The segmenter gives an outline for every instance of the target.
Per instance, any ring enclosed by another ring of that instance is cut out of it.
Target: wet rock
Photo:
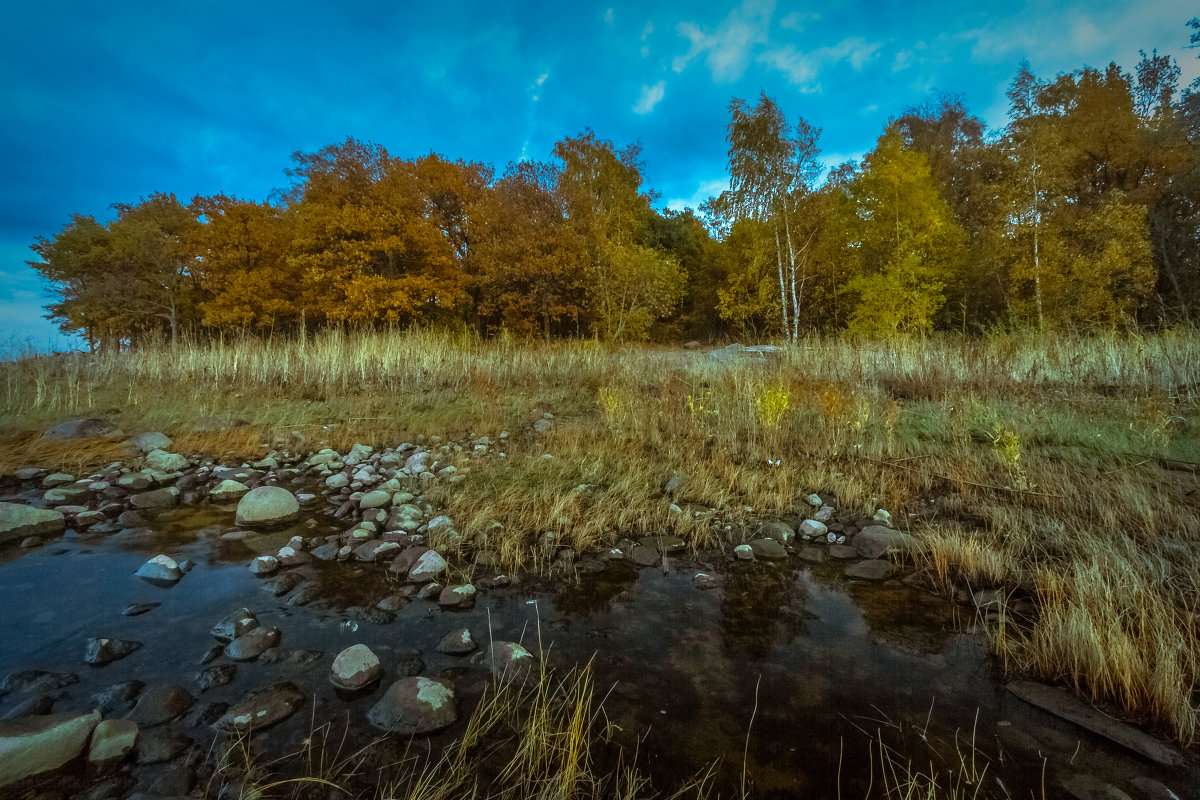
[[[88,762],[98,768],[125,758],[133,749],[137,742],[139,731],[137,723],[129,720],[105,719],[98,724],[93,732],[87,756]]]
[[[703,590],[711,590],[720,587],[721,581],[719,577],[711,574],[701,572],[696,574],[693,579],[693,585],[697,588]]]
[[[793,541],[795,537],[795,530],[789,525],[782,522],[775,521],[764,523],[759,530],[759,535],[763,538],[771,539],[782,544],[787,544]]]
[[[198,691],[202,693],[211,689],[226,685],[236,677],[237,668],[236,664],[223,664],[206,668],[196,675],[195,681]]]
[[[1077,800],[1132,800],[1127,794],[1113,786],[1095,777],[1085,774],[1077,773],[1064,778],[1061,785],[1069,795]]]
[[[228,642],[239,636],[243,635],[258,626],[258,622],[253,612],[245,608],[241,608],[228,615],[214,625],[210,631],[211,635],[224,642]]]
[[[1142,755],[1158,764],[1171,767],[1184,765],[1185,761],[1177,750],[1132,726],[1111,718],[1061,689],[1029,681],[1013,681],[1005,687],[1016,697],[1049,713],[1073,723],[1101,737]]]
[[[401,679],[392,684],[384,695],[368,712],[368,721],[377,728],[402,735],[420,735],[440,730],[454,723],[458,718],[452,685],[448,680],[440,678],[428,678],[419,676]]]
[[[414,651],[403,656],[398,659],[394,670],[397,680],[404,678],[417,676],[426,670],[426,666],[418,651]]]
[[[269,648],[278,644],[281,635],[277,627],[256,627],[236,638],[225,647],[225,655],[234,661],[247,661],[256,658]]]
[[[314,548],[310,551],[310,555],[315,558],[324,561],[332,561],[336,559],[340,548],[336,542],[330,542]]]
[[[100,712],[95,710],[85,714],[69,714],[47,715],[0,722],[0,790],[24,778],[57,769],[81,755],[90,735],[101,720]]]
[[[755,557],[769,559],[781,559],[786,558],[788,554],[786,549],[777,541],[773,539],[754,539],[749,544]]]
[[[211,663],[224,654],[224,645],[214,645],[204,652],[199,662],[203,666]]]
[[[288,490],[274,486],[260,486],[247,493],[239,502],[236,514],[236,524],[245,527],[267,527],[285,524],[296,519],[299,514],[299,505],[294,495]]]
[[[1157,780],[1147,777],[1138,777],[1131,780],[1129,784],[1137,800],[1180,800],[1180,796],[1175,792]]]
[[[195,785],[196,779],[195,768],[185,760],[147,771],[142,780],[147,787],[150,794],[159,798],[185,798]]]
[[[294,546],[289,545],[281,548],[276,554],[276,558],[281,566],[286,567],[291,567],[300,566],[311,562],[311,557]]]
[[[477,644],[471,636],[469,629],[464,627],[449,632],[442,637],[435,647],[436,651],[444,654],[455,655],[464,655],[472,652],[477,649]]]
[[[355,549],[355,556],[357,560],[367,562],[373,562],[380,558],[396,553],[400,549],[399,545],[393,542],[388,542],[377,540],[369,540]]]
[[[146,432],[137,435],[127,440],[126,443],[141,453],[149,453],[155,450],[168,450],[172,444],[172,440],[164,434],[160,432]]]
[[[57,698],[53,695],[41,695],[29,698],[13,706],[6,708],[0,719],[7,720],[18,719],[24,717],[45,715],[51,713]]]
[[[827,556],[826,552],[819,547],[811,545],[803,545],[798,549],[797,554],[801,559],[810,563],[821,563],[825,561]]]
[[[148,612],[161,605],[157,602],[143,602],[139,603],[134,603],[127,605],[123,612],[123,616],[139,616]]]
[[[257,576],[269,576],[274,574],[280,569],[280,562],[275,557],[268,555],[263,555],[252,559],[248,567],[251,573]]]
[[[443,587],[440,583],[435,582],[431,582],[420,587],[416,594],[417,598],[423,600],[437,600]]]
[[[209,498],[216,502],[231,502],[240,499],[247,494],[250,490],[246,485],[238,481],[230,479],[227,479],[222,481],[209,491]]]
[[[829,546],[828,553],[830,557],[841,560],[854,559],[858,558],[860,554],[858,550],[851,546],[842,544],[834,544]]]
[[[895,569],[891,562],[881,559],[870,559],[853,564],[847,567],[844,572],[847,577],[873,581],[883,580],[891,576]]]
[[[228,709],[213,725],[218,730],[241,733],[251,730],[261,730],[284,720],[303,704],[305,696],[293,683],[281,683],[264,690],[251,693]]]
[[[431,581],[444,571],[448,565],[442,556],[434,550],[427,550],[419,556],[408,574],[408,580],[415,582],[422,582]]]
[[[379,679],[384,674],[378,657],[365,644],[355,644],[345,649],[335,657],[328,679],[335,687],[349,691],[355,691],[365,688]]]
[[[147,475],[143,473],[133,473],[120,476],[117,480],[117,487],[131,491],[141,491],[150,487],[153,483],[152,479]]]
[[[502,682],[524,682],[538,660],[519,643],[506,641],[495,641],[488,649],[479,653],[472,658],[473,662],[489,666],[495,679]]]
[[[676,536],[668,534],[654,534],[641,537],[637,542],[642,546],[651,548],[662,554],[669,554],[682,551],[686,548],[686,543],[680,538]]]
[[[375,607],[352,606],[345,609],[347,618],[359,622],[368,622],[373,624],[382,625],[390,624],[395,621],[395,614],[383,610]]]
[[[319,586],[313,582],[303,582],[287,596],[286,605],[299,607],[308,605],[321,598],[321,591]]]
[[[59,507],[58,510],[65,514],[70,514],[74,507],[87,502],[91,498],[93,493],[89,485],[73,484],[48,490],[43,494],[43,500],[47,505]]]
[[[140,493],[133,496],[130,501],[135,508],[142,509],[173,508],[178,504],[179,490],[173,487],[162,488]]]
[[[189,737],[171,728],[163,727],[140,732],[136,750],[136,762],[140,765],[149,765],[169,762],[184,754],[194,743]]]
[[[630,549],[630,560],[641,566],[655,566],[661,564],[662,560],[662,556],[657,549],[639,544]]]
[[[408,600],[400,594],[393,594],[380,600],[376,605],[376,608],[385,611],[394,613],[398,611],[406,605]]]
[[[135,706],[136,700],[146,685],[141,680],[130,680],[110,686],[91,696],[89,700],[90,705],[98,708],[106,716],[123,715],[129,713]]]
[[[823,522],[813,519],[805,519],[800,526],[800,535],[806,539],[824,538],[828,532],[828,528]]]
[[[0,543],[11,540],[20,540],[30,536],[58,535],[64,532],[66,525],[65,516],[57,510],[36,508],[28,505],[3,502],[0,506]]]
[[[190,728],[211,726],[226,713],[229,707],[229,703],[217,701],[213,702],[200,701],[193,708],[181,721],[185,727]]]
[[[738,560],[749,561],[755,560],[755,556],[753,548],[747,544],[741,544],[734,547],[733,551],[734,555]]]
[[[79,676],[72,673],[58,673],[36,670],[21,670],[8,674],[0,683],[0,694],[19,691],[28,692],[55,692],[79,682]]]
[[[907,553],[915,547],[915,540],[909,535],[878,525],[872,525],[864,528],[852,539],[852,546],[865,558],[872,559],[887,555]]]
[[[438,600],[439,605],[444,608],[468,608],[474,605],[476,593],[475,587],[469,583],[460,585],[450,585],[443,588],[439,595]]]
[[[185,469],[188,465],[187,457],[159,449],[146,454],[145,464],[148,469],[163,473],[175,473]]]
[[[146,562],[138,569],[135,575],[153,583],[164,585],[173,584],[182,578],[183,573],[176,561],[166,554],[160,554]]]
[[[155,685],[143,691],[129,718],[144,728],[152,727],[166,723],[180,716],[194,704],[195,699],[183,686],[173,685]]]
[[[124,658],[141,647],[142,643],[112,638],[96,637],[88,640],[84,658],[85,662],[94,666],[100,666]]]
[[[265,591],[277,597],[284,595],[296,588],[304,579],[303,576],[296,572],[287,572],[265,581],[261,584],[261,588]]]
[[[110,421],[98,418],[78,418],[64,421],[44,431],[42,436],[47,439],[60,440],[99,437],[112,437],[121,435],[121,431]]]

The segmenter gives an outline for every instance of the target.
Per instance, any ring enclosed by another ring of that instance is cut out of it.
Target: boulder
[[[129,718],[143,727],[151,727],[165,723],[183,714],[194,704],[195,699],[184,687],[176,685],[157,685],[145,689],[140,696]]]
[[[140,642],[131,641],[102,637],[95,637],[88,640],[85,652],[85,662],[94,666],[101,666],[123,658],[134,652],[142,646]]]
[[[428,550],[421,554],[408,573],[408,580],[415,582],[427,582],[432,580],[447,568],[447,564],[444,558],[434,550]]]
[[[538,661],[520,643],[505,641],[495,641],[489,648],[473,657],[473,661],[485,664],[489,666],[495,679],[502,682],[523,682]]]
[[[144,563],[137,571],[135,575],[153,583],[162,585],[167,584],[173,584],[182,578],[183,573],[177,562],[169,556],[161,554]]]
[[[164,487],[134,495],[130,501],[133,506],[140,509],[167,508],[175,507],[178,502],[179,491],[174,487]]]
[[[782,522],[767,522],[761,526],[759,533],[761,537],[774,540],[782,544],[787,544],[792,542],[795,537],[795,530],[789,525]]]
[[[389,491],[375,490],[364,493],[359,501],[359,509],[364,510],[383,507],[391,503],[392,495]]]
[[[226,656],[235,661],[247,661],[252,660],[279,642],[280,633],[277,627],[255,627],[228,644],[225,650]]]
[[[350,691],[360,690],[372,684],[382,676],[383,671],[378,657],[365,644],[355,644],[345,649],[334,658],[329,677],[335,687]]]
[[[118,436],[122,433],[117,427],[107,420],[96,418],[78,418],[64,421],[48,429],[42,434],[43,438],[59,440],[100,437]]]
[[[247,493],[239,502],[236,514],[236,522],[239,526],[254,527],[266,527],[285,524],[295,520],[299,513],[299,505],[294,495],[289,491],[280,487],[268,486],[260,486]]]
[[[217,502],[230,502],[235,500],[239,500],[251,490],[246,485],[238,481],[230,479],[227,479],[222,481],[210,490],[209,495],[210,499]]]
[[[129,720],[109,719],[100,722],[93,732],[87,758],[92,765],[98,767],[122,759],[133,749],[137,742],[139,729],[137,723]]]
[[[179,472],[188,466],[188,459],[180,454],[171,453],[157,448],[146,455],[145,462],[146,467],[157,472],[170,473]]]
[[[807,539],[822,538],[828,534],[828,527],[824,522],[814,519],[806,519],[801,523],[800,530],[801,536]]]
[[[66,526],[64,515],[60,512],[21,504],[4,502],[0,504],[0,543],[11,540],[20,540],[30,536],[63,534]]]
[[[436,652],[453,655],[465,655],[477,649],[477,645],[466,627],[450,631],[441,638],[435,647]]]
[[[146,432],[137,435],[129,439],[126,443],[141,453],[149,453],[156,450],[166,451],[172,446],[172,440],[164,434],[160,432]]]
[[[450,585],[443,588],[439,595],[438,600],[439,605],[445,608],[468,608],[474,604],[476,593],[475,587],[469,583],[460,585]]]
[[[250,694],[232,706],[212,726],[220,731],[242,733],[252,730],[262,730],[285,719],[304,703],[305,696],[294,684],[285,682]]]
[[[60,768],[82,754],[90,736],[101,720],[100,711],[94,710],[86,714],[65,714],[36,716],[0,722],[0,789],[23,779]]]
[[[900,554],[911,551],[915,545],[915,540],[907,534],[892,529],[877,525],[872,525],[864,528],[853,538],[852,545],[863,558],[874,559],[885,555]]]
[[[273,574],[278,571],[280,564],[278,560],[274,556],[266,555],[254,558],[249,565],[249,569],[255,576],[268,576]]]
[[[406,735],[420,735],[440,730],[454,723],[458,718],[452,685],[447,679],[418,676],[401,679],[392,684],[384,695],[368,712],[368,719],[373,726],[386,731]]]
[[[154,728],[142,733],[138,740],[136,760],[139,765],[161,764],[172,761],[185,753],[194,743],[189,737],[171,728]]]
[[[254,613],[245,608],[241,608],[225,617],[213,626],[209,633],[222,642],[229,642],[253,629],[259,626]]]
[[[769,559],[779,559],[786,558],[788,554],[787,550],[779,542],[774,539],[761,538],[752,540],[749,545],[755,557]]]

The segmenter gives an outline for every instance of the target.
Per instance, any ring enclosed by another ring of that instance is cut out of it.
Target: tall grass
[[[161,429],[177,438],[177,449],[249,456],[278,438],[344,448],[356,441],[385,446],[437,435],[457,444],[486,433],[494,440],[489,457],[450,452],[469,480],[428,490],[458,523],[461,555],[491,549],[505,568],[549,568],[554,554],[546,539],[581,551],[652,531],[677,533],[697,548],[740,539],[757,519],[799,516],[813,490],[833,498],[843,513],[869,515],[882,505],[921,542],[920,564],[945,588],[1005,588],[1009,597],[1034,601],[1035,614],[1002,614],[992,629],[994,647],[1009,671],[1061,682],[1190,743],[1197,734],[1200,676],[1200,505],[1195,472],[1200,456],[1195,424],[1200,378],[1200,334],[1172,330],[1153,336],[899,340],[878,344],[814,338],[786,348],[774,360],[726,359],[665,349],[604,347],[592,342],[529,344],[429,333],[323,333],[303,341],[234,339],[206,343],[152,344],[124,353],[31,357],[0,363],[0,471],[35,462],[81,468],[114,455],[108,445],[53,445],[38,437],[41,427],[67,415],[112,413],[125,430]],[[190,433],[190,422],[204,415],[232,415],[252,424],[221,434]],[[546,411],[555,414],[553,429],[541,436],[530,428]],[[674,474],[683,481],[668,499],[661,486]]]

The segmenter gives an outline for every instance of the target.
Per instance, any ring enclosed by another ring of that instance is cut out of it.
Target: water
[[[332,688],[326,676],[338,651],[359,641],[374,649],[390,674],[399,660],[419,651],[427,674],[452,677],[459,699],[460,723],[426,743],[432,751],[456,738],[487,680],[486,669],[433,649],[447,631],[466,625],[477,641],[520,640],[558,669],[590,661],[612,742],[596,752],[598,769],[635,756],[658,790],[669,790],[714,765],[722,797],[741,786],[743,766],[758,797],[860,797],[879,788],[880,744],[890,747],[893,759],[944,775],[960,770],[959,755],[976,758],[989,793],[1001,783],[1016,797],[1040,796],[1040,787],[1078,770],[1126,787],[1130,776],[1155,775],[1186,797],[1200,781],[1197,769],[1167,773],[1021,703],[1007,694],[970,613],[943,598],[894,580],[880,585],[849,582],[836,562],[812,565],[797,561],[746,565],[717,560],[672,559],[669,571],[616,562],[568,581],[540,581],[480,592],[470,611],[442,611],[432,602],[412,601],[388,625],[347,618],[350,606],[371,606],[400,588],[381,565],[315,563],[301,569],[319,589],[317,602],[300,608],[266,594],[244,565],[256,554],[276,549],[294,534],[323,535],[333,529],[325,522],[307,521],[287,530],[229,542],[220,535],[233,529],[231,509],[202,508],[167,511],[143,534],[71,535],[32,551],[5,550],[0,565],[4,612],[0,615],[0,676],[22,668],[72,672],[81,677],[55,705],[56,712],[86,707],[90,694],[124,680],[192,685],[201,657],[215,642],[208,631],[217,620],[243,605],[282,631],[282,648],[323,652],[313,664],[242,662],[232,683],[197,696],[203,701],[232,703],[251,691],[290,679],[310,696],[303,710],[255,739],[265,753],[292,752],[319,724],[330,720],[352,750],[379,736],[366,722],[366,712],[392,681],[351,697]],[[133,576],[143,561],[161,552],[192,560],[196,567],[172,588],[155,587]],[[85,641],[92,636],[127,638],[145,645],[126,659],[96,669],[83,664]],[[722,575],[722,586],[705,592],[692,585],[696,571]],[[122,616],[127,605],[143,601],[162,604],[140,617]],[[212,743],[212,731],[199,727],[184,730],[204,749]],[[380,747],[384,762],[408,743],[390,742]],[[23,698],[0,698],[0,715]]]

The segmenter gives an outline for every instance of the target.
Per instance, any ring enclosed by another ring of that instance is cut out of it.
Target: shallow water
[[[0,557],[0,676],[22,668],[75,673],[81,677],[55,704],[56,712],[84,708],[94,692],[123,680],[182,684],[192,691],[201,656],[216,642],[208,632],[217,620],[243,605],[256,612],[261,624],[279,626],[284,650],[319,650],[324,655],[311,665],[240,663],[234,682],[197,696],[203,701],[234,702],[251,691],[290,679],[310,696],[294,717],[255,738],[266,753],[291,752],[317,726],[330,719],[350,750],[378,738],[365,713],[392,681],[350,697],[328,684],[328,667],[339,650],[360,641],[374,649],[389,672],[400,658],[419,650],[428,674],[452,677],[459,695],[460,723],[429,741],[433,750],[457,736],[487,680],[484,668],[433,650],[445,632],[466,625],[477,641],[519,639],[558,669],[590,661],[613,743],[596,754],[602,769],[623,749],[625,760],[635,757],[659,790],[669,790],[716,763],[722,797],[740,786],[744,764],[753,795],[772,797],[860,797],[880,790],[880,741],[897,760],[948,778],[948,770],[959,770],[958,754],[976,758],[989,793],[1001,782],[1013,796],[1056,796],[1060,776],[1083,771],[1125,788],[1131,776],[1155,775],[1183,797],[1199,797],[1200,771],[1163,771],[1025,705],[1006,693],[969,611],[896,579],[877,585],[847,580],[836,562],[814,565],[796,561],[742,565],[723,560],[677,559],[665,572],[620,561],[574,579],[481,590],[471,611],[443,611],[433,602],[413,600],[390,623],[346,625],[346,607],[371,606],[399,588],[381,565],[313,563],[300,569],[320,587],[320,603],[300,608],[265,593],[245,565],[254,554],[275,549],[297,532],[310,537],[336,530],[323,516],[281,531],[228,542],[219,536],[234,529],[232,508],[201,508],[165,512],[143,534],[71,535],[31,551],[6,550]],[[161,552],[192,560],[196,567],[172,588],[155,587],[132,574],[145,560]],[[141,650],[97,669],[83,664],[85,641],[95,635],[142,641]],[[722,586],[705,592],[692,585],[697,570],[722,575]],[[174,723],[206,750],[214,740],[211,730]],[[124,617],[124,607],[137,601],[162,603],[142,616]],[[23,698],[0,698],[0,715]],[[409,743],[393,741],[382,746],[397,753]]]

